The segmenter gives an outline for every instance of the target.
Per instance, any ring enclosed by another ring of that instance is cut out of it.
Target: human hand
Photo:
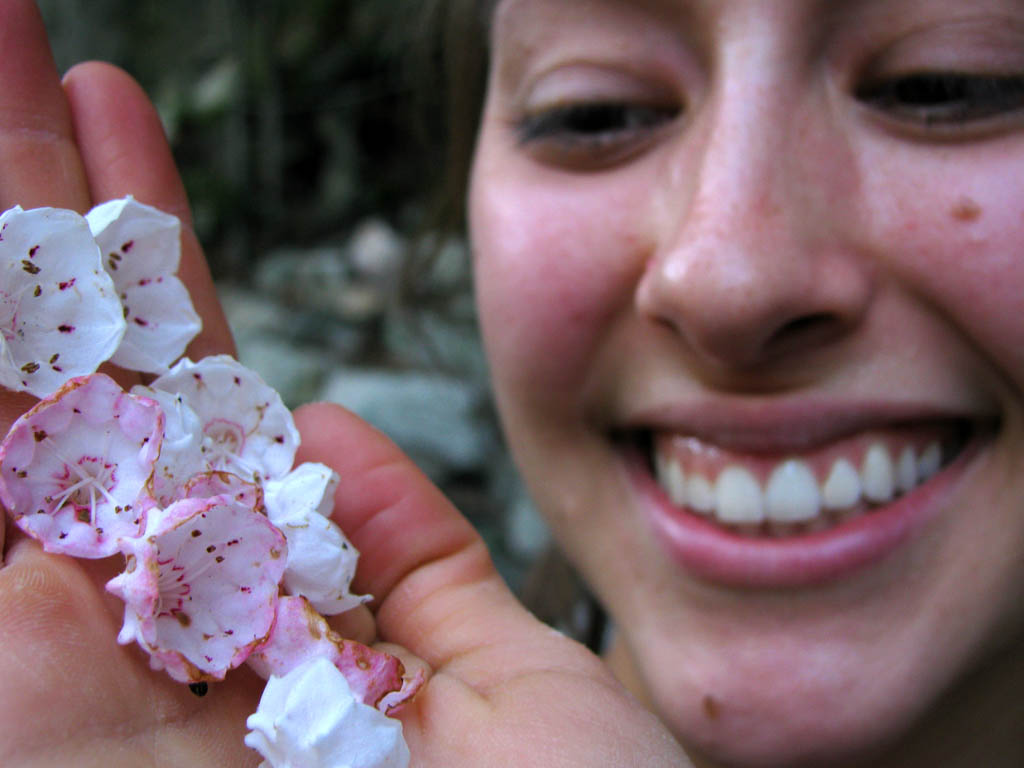
[[[386,438],[340,408],[314,404],[295,414],[304,438],[298,461],[323,461],[341,474],[334,517],[363,555],[355,589],[376,595],[375,616],[360,608],[334,622],[342,633],[368,642],[376,637],[414,669],[426,669],[431,680],[400,715],[416,766],[561,765],[682,765],[686,759],[664,728],[624,692],[596,657],[532,619],[505,588],[473,529]],[[9,525],[0,580],[0,763],[5,766],[255,765],[260,759],[242,744],[246,716],[255,711],[263,681],[242,667],[200,699],[162,673],[152,672],[139,649],[115,644],[124,606],[102,587],[122,566],[113,560],[81,561],[46,553]],[[77,67],[60,83],[37,11],[29,0],[0,1],[0,207],[53,205],[83,212],[97,202],[129,194],[183,219],[182,276],[204,321],[204,332],[189,349],[192,358],[231,350],[230,336],[196,240],[190,229],[186,198],[153,108],[132,80],[109,65],[90,64]],[[33,403],[30,397],[0,391],[0,426],[4,430]]]

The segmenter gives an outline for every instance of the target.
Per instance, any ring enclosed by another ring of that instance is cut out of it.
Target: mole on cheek
[[[714,697],[709,694],[705,694],[702,701],[704,713],[709,720],[717,720],[720,715],[720,706],[718,701]]]
[[[968,197],[961,197],[956,201],[951,210],[951,215],[955,220],[967,222],[976,220],[981,216],[982,210],[980,206],[972,199]]]

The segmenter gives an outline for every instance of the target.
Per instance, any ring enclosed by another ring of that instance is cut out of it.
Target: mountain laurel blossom
[[[102,255],[102,265],[111,278],[122,303],[126,329],[122,342],[110,360],[114,363],[128,369],[157,374],[164,373],[184,352],[187,345],[201,331],[201,321],[193,306],[186,287],[176,276],[180,259],[180,223],[177,218],[139,202],[130,196],[98,205],[88,212],[85,217]]]
[[[0,386],[43,398],[14,423],[0,445],[0,499],[15,523],[47,551],[91,559],[123,553],[125,568],[106,587],[125,602],[124,623],[117,641],[137,644],[150,655],[150,665],[184,684],[205,685],[246,661],[269,681],[245,741],[273,768],[308,766],[402,768],[410,761],[398,721],[386,716],[406,704],[424,683],[423,672],[408,677],[399,659],[336,635],[321,615],[344,612],[370,599],[349,592],[359,554],[330,517],[339,477],[323,464],[293,465],[300,435],[280,396],[256,374],[227,355],[175,362],[201,327],[187,291],[175,275],[180,256],[178,221],[129,197],[97,206],[85,216],[59,208],[11,209],[0,215]],[[96,368],[108,359],[125,369],[159,376],[127,392]]]
[[[92,372],[118,349],[126,330],[123,310],[113,283],[102,267],[99,249],[84,218],[73,211],[53,208],[23,209],[19,206],[0,214],[0,386],[44,398],[69,380]]]
[[[283,582],[289,594],[305,596],[316,610],[325,615],[342,613],[370,600],[370,596],[353,595],[349,590],[356,569],[359,553],[329,516],[339,479],[337,474],[323,464],[303,463],[280,480],[268,481],[265,486],[265,501],[268,518],[285,534],[289,544],[289,554]]]
[[[209,356],[198,362],[183,358],[166,374],[150,383],[151,388],[181,395],[185,404],[194,411],[199,420],[201,435],[200,441],[201,467],[196,472],[227,471],[256,483],[283,477],[291,470],[300,438],[291,415],[278,394],[255,373],[228,355]]]
[[[108,583],[107,589],[125,601],[125,620],[117,641],[126,645],[134,640],[149,653],[153,669],[165,669],[173,679],[187,683],[222,680],[228,670],[240,665],[256,647],[265,642],[274,623],[280,581],[284,571],[287,545],[283,535],[262,515],[232,493],[203,498],[186,498],[151,514],[142,536],[121,541],[126,560],[126,570]]]
[[[260,768],[406,768],[411,757],[401,733],[401,724],[362,702],[353,694],[344,675],[327,659],[316,656],[281,676],[272,676],[267,683],[257,711],[246,720],[249,731],[244,742],[265,758]]]
[[[331,630],[324,617],[312,608],[306,599],[300,596],[283,596],[278,603],[277,620],[268,641],[249,657],[248,663],[262,678],[281,677],[313,658],[323,657],[331,661],[344,676],[356,698],[364,704],[375,707],[386,713],[395,711],[418,690],[422,683],[422,674],[407,678],[403,663],[395,657],[352,640],[344,639]]]
[[[140,535],[148,509],[156,505],[148,490],[163,431],[163,414],[155,401],[125,393],[113,380],[101,373],[73,379],[15,421],[0,447],[0,497],[16,523],[28,535],[40,541],[46,551],[86,558],[103,558],[118,552],[118,539]]]

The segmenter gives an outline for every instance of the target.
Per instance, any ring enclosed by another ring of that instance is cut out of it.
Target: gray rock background
[[[355,229],[349,240],[336,247],[284,248],[269,255],[256,269],[252,288],[223,283],[218,288],[237,342],[240,361],[260,372],[290,406],[321,400],[343,404],[389,435],[460,508],[484,536],[506,580],[515,588],[521,587],[525,571],[549,540],[547,530],[524,491],[502,441],[491,401],[487,373],[468,292],[456,293],[446,312],[412,311],[399,302],[398,271],[409,244],[383,221],[371,218]],[[437,279],[468,285],[468,258],[461,243],[452,242]]]

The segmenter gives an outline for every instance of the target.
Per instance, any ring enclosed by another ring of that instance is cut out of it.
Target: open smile
[[[767,587],[800,586],[831,580],[886,556],[942,507],[954,483],[992,437],[993,426],[965,419],[948,418],[900,422],[802,438],[788,445],[772,447],[746,437],[742,429],[716,440],[708,435],[698,437],[673,429],[642,430],[631,443],[629,465],[657,535],[680,564],[699,577],[736,586]]]

